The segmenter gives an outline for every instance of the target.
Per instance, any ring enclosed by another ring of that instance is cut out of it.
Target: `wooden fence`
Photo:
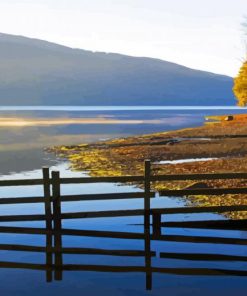
[[[45,221],[46,228],[4,226],[0,226],[0,233],[36,234],[46,236],[46,246],[12,245],[0,244],[0,250],[32,252],[41,252],[46,254],[46,264],[38,264],[11,262],[0,262],[0,268],[17,268],[41,270],[46,271],[46,278],[48,282],[52,281],[54,271],[54,280],[61,280],[63,271],[75,271],[79,270],[105,272],[144,272],[146,276],[146,289],[152,289],[152,273],[164,273],[194,275],[230,275],[247,276],[247,271],[241,270],[206,268],[166,268],[152,267],[152,257],[157,256],[156,252],[151,250],[151,240],[182,243],[247,245],[247,240],[242,238],[217,237],[162,234],[162,227],[188,228],[236,230],[246,230],[247,220],[188,221],[162,222],[162,215],[193,213],[207,213],[214,212],[221,213],[233,211],[247,211],[247,205],[191,207],[160,208],[156,209],[150,207],[150,199],[155,198],[155,192],[151,191],[151,183],[159,181],[198,180],[233,179],[247,179],[247,173],[207,174],[167,175],[151,175],[151,164],[148,160],[144,164],[145,168],[143,176],[61,178],[58,171],[52,171],[50,176],[49,168],[43,168],[43,179],[8,180],[0,181],[0,187],[43,185],[44,196],[38,197],[16,197],[0,198],[0,204],[21,204],[44,203],[44,214],[24,215],[0,215],[0,222],[41,221]],[[62,220],[69,219],[120,217],[144,216],[144,233],[73,229],[62,228]],[[62,236],[72,236],[144,240],[144,250],[110,250],[95,248],[78,248],[74,247],[66,248],[62,246]],[[75,201],[86,201],[132,199],[143,198],[145,206],[141,209],[79,212],[62,213],[61,208],[61,203]],[[61,195],[61,184],[103,183],[101,182],[119,183],[132,182],[143,184],[144,192],[97,194]],[[76,254],[122,256],[143,256],[145,260],[145,266],[123,266],[63,264],[63,254]],[[202,261],[247,261],[247,257],[236,255],[208,254],[176,253],[161,252],[159,258]],[[158,193],[162,196],[211,195],[232,194],[247,194],[247,188],[238,188],[167,190]]]

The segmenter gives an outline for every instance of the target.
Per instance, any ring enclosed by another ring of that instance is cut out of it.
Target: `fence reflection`
[[[247,257],[235,255],[196,253],[156,252],[151,250],[151,242],[156,240],[161,241],[192,242],[196,243],[227,244],[232,244],[247,245],[247,240],[242,239],[215,237],[181,236],[174,236],[151,233],[150,228],[145,228],[145,233],[132,233],[118,232],[96,231],[68,229],[50,230],[40,228],[8,227],[0,226],[0,233],[37,234],[46,235],[46,246],[36,246],[12,244],[13,245],[3,244],[0,245],[0,250],[10,251],[29,252],[46,253],[46,259],[44,264],[25,263],[15,262],[0,262],[0,268],[26,269],[46,271],[46,281],[50,282],[53,280],[62,280],[63,271],[85,271],[125,273],[126,272],[141,272],[146,274],[146,290],[152,289],[152,277],[153,273],[161,273],[181,275],[192,275],[196,276],[209,275],[215,275],[247,276],[247,271],[241,270],[206,268],[176,268],[152,267],[152,257],[180,260],[197,261],[218,261],[231,262],[238,261],[247,262]],[[91,248],[71,247],[63,247],[62,242],[62,236],[65,235],[87,236],[94,237],[94,232],[99,237],[105,238],[138,239],[144,240],[144,250],[128,250]],[[99,255],[110,256],[133,257],[143,257],[145,264],[142,266],[127,266],[105,265],[73,264],[63,264],[63,256],[67,254],[87,255],[90,256]],[[54,238],[54,247],[50,246],[51,238]]]
[[[38,246],[11,244],[0,244],[0,250],[11,251],[44,253],[46,258],[43,264],[12,262],[0,262],[0,268],[8,268],[38,270],[46,272],[46,282],[62,280],[64,272],[73,271],[87,271],[119,273],[145,273],[147,291],[152,289],[152,278],[154,273],[201,276],[205,275],[218,276],[247,276],[247,270],[242,270],[219,268],[202,268],[157,267],[152,265],[152,258],[175,260],[197,261],[224,262],[247,262],[247,257],[236,254],[198,253],[159,252],[152,249],[152,242],[157,241],[183,243],[229,245],[247,245],[247,239],[217,236],[217,231],[214,236],[172,235],[162,233],[162,228],[180,228],[222,230],[246,230],[247,220],[236,220],[180,221],[162,222],[162,215],[236,211],[247,211],[247,205],[194,207],[151,209],[149,200],[156,195],[150,189],[150,184],[156,180],[192,178],[192,179],[209,178],[247,178],[247,174],[237,174],[205,175],[201,176],[197,175],[165,176],[151,176],[150,163],[148,160],[145,164],[145,176],[101,178],[60,178],[59,172],[52,172],[51,176],[48,168],[43,168],[43,180],[17,180],[0,182],[0,186],[16,186],[43,185],[44,191],[44,197],[0,198],[0,204],[37,203],[44,203],[45,214],[39,215],[22,215],[0,216],[0,222],[31,221],[45,221],[45,228],[4,226],[0,226],[0,233],[19,234],[31,234],[42,235],[46,237],[46,246]],[[62,228],[62,220],[67,219],[101,218],[108,217],[128,217],[131,216],[144,216],[143,232],[135,233],[131,232],[75,229]],[[60,184],[102,182],[102,180],[109,182],[127,181],[143,182],[144,191],[128,193],[61,196]],[[144,209],[89,212],[61,213],[61,202],[91,200],[125,199],[140,198],[144,199]],[[141,250],[126,250],[94,248],[68,247],[63,246],[63,236],[71,236],[134,240],[142,240],[145,247]],[[128,257],[142,257],[145,264],[138,266],[95,265],[85,264],[65,264],[63,259],[66,254],[86,255],[89,257],[98,255]],[[180,190],[164,191],[163,195],[172,195],[201,194],[201,190]],[[230,190],[232,194],[247,193],[247,188],[235,188]],[[207,194],[221,194],[225,189],[207,189]]]

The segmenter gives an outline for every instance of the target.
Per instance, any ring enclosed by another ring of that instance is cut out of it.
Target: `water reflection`
[[[204,120],[204,116],[229,113],[229,110],[190,110],[186,109],[166,110],[151,110],[153,108],[141,110],[127,110],[126,108],[122,110],[108,110],[95,108],[84,111],[79,108],[70,110],[70,107],[64,107],[59,111],[55,109],[44,108],[44,110],[32,110],[32,107],[23,109],[15,107],[9,109],[3,107],[0,111],[0,121],[7,121],[12,124],[16,120],[41,122],[45,118],[48,123],[53,122],[58,123],[55,125],[39,126],[35,125],[31,126],[7,127],[0,126],[0,173],[3,174],[28,170],[37,169],[44,165],[52,165],[56,159],[42,151],[46,147],[57,145],[69,145],[92,142],[101,140],[140,134],[150,133],[196,126],[203,124]],[[103,119],[105,123],[109,121],[115,122],[113,124],[94,124]],[[246,110],[231,110],[231,113],[244,113]],[[85,124],[78,124],[78,121],[83,121]],[[91,117],[91,122],[86,123]],[[126,124],[131,121],[133,124]]]
[[[31,270],[44,271],[46,275],[44,279],[48,282],[62,280],[64,272],[80,271],[89,272],[120,273],[143,273],[146,283],[145,289],[152,290],[153,273],[198,276],[247,276],[247,271],[244,265],[239,269],[233,268],[224,268],[225,263],[234,262],[238,261],[243,263],[247,261],[247,257],[239,255],[214,253],[207,253],[167,252],[159,252],[156,250],[151,250],[151,243],[154,241],[184,241],[197,243],[212,244],[222,244],[247,245],[246,240],[225,238],[215,236],[211,237],[205,236],[201,242],[201,237],[195,236],[190,237],[182,236],[171,236],[162,234],[154,228],[151,232],[149,228],[145,228],[144,233],[109,232],[109,231],[69,229],[62,228],[55,230],[50,230],[47,228],[12,227],[6,226],[0,226],[0,233],[46,235],[46,245],[42,246],[11,244],[0,244],[0,250],[8,251],[43,253],[45,254],[45,261],[41,263],[13,262],[6,260],[0,262],[0,268]],[[63,247],[62,240],[62,236],[70,236],[108,238],[115,238],[129,240],[143,240],[144,250],[91,248],[73,247]],[[125,265],[83,264],[78,264],[78,256],[86,255],[88,259],[95,256],[114,256],[128,258],[135,257],[144,258],[144,265]],[[152,264],[152,258],[157,259],[159,258],[159,262],[166,258],[175,262],[179,260],[190,262],[194,261],[205,262],[223,262],[217,267],[194,267],[192,263],[188,263],[188,267],[177,267],[178,264],[172,267],[159,267]],[[77,255],[73,263],[64,263],[64,256],[69,255]],[[52,239],[55,245],[52,248]],[[11,258],[11,253],[8,257]]]
[[[11,223],[0,228],[1,238],[1,275],[3,295],[12,295],[13,289],[19,296],[21,287],[25,293],[31,295],[35,294],[43,295],[49,291],[63,295],[68,295],[77,289],[79,295],[84,287],[89,296],[91,290],[96,291],[94,295],[99,295],[107,290],[109,294],[109,287],[115,287],[112,296],[125,289],[126,295],[130,295],[128,289],[133,289],[131,295],[143,295],[138,287],[142,285],[141,289],[145,290],[145,280],[147,289],[153,288],[160,295],[168,291],[168,295],[184,295],[196,290],[201,295],[212,295],[212,287],[216,285],[226,295],[243,292],[246,288],[246,279],[240,280],[239,276],[246,275],[246,229],[243,225],[239,229],[228,228],[224,230],[205,229],[173,228],[165,223],[161,229],[149,228],[145,234],[143,230],[143,222],[140,217],[124,219],[84,219],[83,224],[80,220],[64,221],[60,231],[56,233],[63,239],[56,247],[50,247],[55,235],[54,230],[49,232],[41,222],[36,222],[32,225],[17,224],[23,229],[12,227]],[[49,127],[32,127],[17,129],[0,129],[0,156],[1,174],[13,171],[21,172],[16,178],[24,178],[27,170],[36,169],[46,164],[50,165],[57,161],[43,152],[43,147],[55,144],[75,144],[109,138],[160,131],[188,126],[194,126],[202,123],[204,114],[209,115],[208,111],[184,112],[180,111],[172,112],[146,112],[131,114],[132,118],[172,118],[184,118],[176,125],[172,124],[127,126],[123,125],[109,126],[80,126],[76,125]],[[64,194],[70,194],[100,192],[109,192],[109,184],[102,184],[98,187],[93,186],[87,189],[77,186],[62,189]],[[99,201],[96,205],[80,205],[81,209],[95,210],[96,206],[102,210],[106,207],[135,208],[141,205],[136,201],[132,204],[120,201],[116,203],[110,202],[106,205]],[[1,192],[1,197],[21,195],[38,196],[40,188],[35,187],[32,191],[22,191],[15,188],[6,192]],[[165,207],[183,205],[185,201],[161,198],[153,201],[155,205]],[[29,214],[43,209],[36,207],[22,207],[16,213],[16,207],[12,213]],[[55,273],[57,279],[64,279],[64,284],[57,282],[58,286],[42,285],[36,273],[43,275],[42,282],[49,281],[55,282]],[[188,215],[175,215],[171,218],[167,215],[164,220],[179,221],[192,218]],[[198,215],[193,219],[224,219],[216,214],[210,213],[206,215]],[[78,204],[68,203],[64,211],[78,210]],[[123,187],[111,186],[111,192],[118,192],[123,191]],[[131,115],[126,112],[116,115],[120,118],[127,118]],[[10,210],[1,206],[1,215],[6,214]],[[180,294],[178,285],[182,283],[184,292]],[[56,118],[57,114],[51,112],[49,116]],[[93,281],[88,274],[94,271]],[[206,275],[205,283],[199,276]],[[173,287],[174,293],[170,292],[168,285]],[[226,281],[226,275],[238,275],[234,278],[229,276]],[[25,274],[25,270],[38,271]],[[219,280],[215,281],[215,275],[220,275]],[[66,168],[66,176],[72,173]],[[134,189],[126,186],[125,191]],[[12,289],[10,293],[6,293],[7,288]],[[180,277],[170,277],[171,273]],[[88,116],[84,113],[77,116]],[[123,231],[132,232],[126,235]],[[116,276],[123,273],[124,277]],[[188,275],[184,279],[181,275]],[[35,231],[43,234],[34,234]],[[13,174],[8,177],[13,179]]]
[[[86,202],[83,202],[84,213],[80,213],[81,220],[78,215],[78,202],[72,207],[73,213],[67,207],[62,209],[56,202],[56,196],[60,195],[59,188],[53,184],[53,211],[51,211],[51,204],[44,199],[40,200],[43,214],[45,205],[45,215],[35,213],[35,224],[24,224],[31,220],[30,211],[26,217],[22,210],[17,212],[20,216],[10,216],[2,215],[0,219],[1,223],[8,222],[0,227],[1,238],[4,243],[0,244],[0,250],[5,252],[0,267],[4,269],[2,274],[6,273],[6,269],[14,269],[38,271],[46,272],[43,280],[48,282],[61,281],[66,273],[81,272],[106,273],[113,278],[117,274],[130,274],[134,279],[141,275],[146,280],[142,290],[153,290],[153,283],[159,274],[182,276],[187,275],[197,278],[201,276],[232,276],[247,276],[246,261],[246,249],[247,241],[240,236],[246,228],[246,220],[234,221],[220,219],[220,216],[200,216],[199,222],[197,217],[192,218],[187,214],[180,216],[164,214],[162,218],[159,210],[153,211],[153,217],[150,224],[150,213],[141,209],[137,220],[135,215],[126,216],[127,220],[121,220],[112,214],[111,201],[105,202],[108,212],[106,216],[110,218],[109,229],[104,229],[107,218],[102,219],[102,207],[99,212],[94,208],[94,215],[90,216]],[[44,183],[44,193],[46,197],[50,195],[50,186]],[[155,197],[161,206],[168,205],[163,198]],[[105,190],[109,193],[109,187],[105,189],[101,184],[97,190],[101,193]],[[16,236],[23,236],[22,245],[16,240]],[[30,253],[33,254],[31,263],[26,261]],[[76,189],[85,194],[85,186]],[[84,287],[83,278],[78,279],[80,286]],[[35,186],[34,191],[29,193],[31,197],[34,192],[40,194]],[[7,243],[7,235],[15,242]],[[45,244],[41,245],[40,237],[45,238]],[[6,199],[2,197],[1,202],[6,204]],[[25,253],[23,257],[14,253]],[[115,188],[111,183],[111,188],[114,193]],[[17,221],[21,221],[21,224],[13,225]],[[69,185],[71,189],[75,190],[74,185]],[[93,220],[92,225],[88,224],[89,220]],[[39,253],[46,256],[40,258]],[[16,284],[20,285],[20,277]],[[145,186],[147,193],[150,188]],[[154,210],[154,203],[150,205]],[[173,216],[170,220],[166,216]],[[29,177],[38,172],[33,172]],[[73,214],[77,214],[77,220]],[[117,189],[122,191],[123,187]],[[99,206],[98,202],[94,207]]]

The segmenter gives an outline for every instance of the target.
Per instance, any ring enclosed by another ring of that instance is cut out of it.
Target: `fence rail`
[[[193,180],[206,180],[229,179],[247,179],[247,173],[210,173],[205,174],[181,174],[159,175],[150,175],[150,182],[163,181],[170,181]],[[69,184],[102,183],[114,183],[137,182],[145,182],[145,176],[138,175],[140,176],[126,176],[104,177],[80,177],[60,178],[60,184]],[[19,179],[17,180],[0,180],[0,187],[5,186],[9,187],[12,186],[20,186],[41,185],[45,184],[43,179]],[[49,179],[48,183],[52,185],[52,181],[53,180]]]
[[[152,175],[151,165],[150,161],[145,161],[144,175],[140,176],[61,178],[58,171],[50,172],[49,168],[42,168],[43,179],[7,180],[0,180],[0,187],[21,186],[43,186],[43,196],[35,197],[14,197],[0,198],[0,205],[29,204],[39,203],[44,204],[44,214],[12,215],[0,215],[0,222],[41,221],[45,221],[45,228],[33,227],[0,226],[0,233],[46,235],[46,246],[36,246],[9,244],[0,244],[0,250],[11,251],[46,253],[46,264],[41,264],[10,262],[0,262],[0,268],[20,268],[46,271],[46,278],[48,282],[53,280],[53,271],[55,280],[61,280],[63,271],[87,271],[110,272],[144,272],[146,276],[146,289],[152,289],[152,273],[162,273],[196,275],[230,275],[247,276],[247,271],[243,270],[206,268],[166,268],[152,267],[152,257],[157,257],[158,253],[151,249],[151,241],[203,244],[239,245],[247,246],[247,240],[243,238],[233,238],[213,236],[174,235],[162,234],[162,228],[182,228],[234,230],[246,230],[247,219],[241,220],[224,220],[178,221],[162,222],[162,215],[184,214],[191,213],[209,213],[214,212],[221,213],[233,211],[247,211],[247,205],[215,206],[197,207],[151,208],[151,198],[158,198],[155,192],[151,191],[151,182],[191,180],[242,179],[247,179],[247,173],[202,174],[170,175]],[[74,229],[67,229],[62,227],[62,221],[66,219],[78,219],[124,217],[144,216],[144,229],[143,233]],[[95,248],[62,247],[62,236],[72,236],[138,240],[144,240],[144,250],[114,250]],[[61,209],[61,203],[66,202],[133,199],[143,199],[144,205],[142,209],[69,212],[63,213]],[[98,194],[61,195],[61,185],[72,184],[103,183],[101,182],[122,183],[126,182],[135,183],[142,183],[143,191],[139,192],[108,193]],[[124,266],[64,264],[62,259],[65,254],[143,257],[145,261],[145,266]],[[160,258],[201,261],[240,261],[247,262],[247,257],[229,254],[178,253],[160,252]],[[174,190],[163,190],[159,192],[159,196],[176,196],[199,195],[203,194],[212,196],[226,194],[247,194],[247,187],[245,188],[213,188]]]

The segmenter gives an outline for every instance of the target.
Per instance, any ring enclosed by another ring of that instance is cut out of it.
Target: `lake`
[[[246,113],[246,109],[231,107],[131,107],[39,107],[7,107],[0,107],[0,180],[15,179],[41,178],[41,166],[48,165],[53,170],[59,170],[62,177],[87,176],[86,172],[72,172],[69,167],[69,163],[45,152],[43,148],[55,145],[87,143],[106,139],[199,126],[204,123],[204,116],[211,115]],[[154,273],[152,277],[152,291],[146,291],[146,278],[144,272],[115,272],[63,271],[63,280],[46,283],[46,271],[21,268],[4,268],[3,262],[14,262],[36,264],[42,264],[45,260],[45,254],[38,252],[23,252],[0,250],[0,261],[1,295],[8,295],[63,295],[99,295],[103,294],[110,295],[180,295],[197,294],[204,295],[217,295],[221,292],[225,295],[242,294],[247,285],[245,277],[235,276],[211,276],[174,275],[167,273]],[[223,268],[233,270],[246,270],[246,263],[234,260],[230,262],[210,261],[196,261],[161,258],[160,254],[166,252],[212,253],[225,254],[237,254],[245,257],[247,253],[246,246],[242,245],[181,243],[153,240],[150,248],[157,253],[152,260],[152,266],[172,268]],[[132,217],[81,219],[63,221],[63,228],[93,230],[134,232],[143,233],[143,217]],[[63,236],[63,247],[94,248],[125,250],[143,250],[145,245],[144,240],[70,236]],[[144,256],[85,255],[63,254],[64,264],[72,264],[124,266],[145,266]],[[81,211],[91,211],[115,209],[130,209],[143,208],[143,201],[139,199],[126,200],[87,202],[68,202],[62,208],[62,212]],[[131,192],[142,191],[135,186],[106,183],[101,183],[99,187],[93,184],[83,185],[62,185],[62,194]],[[246,239],[246,232],[241,230],[203,230],[170,228],[161,230],[163,234],[174,235],[191,235],[229,237]],[[26,235],[1,233],[1,244],[45,246],[45,237],[41,235]],[[1,205],[1,215],[33,214],[42,214],[44,210],[41,204],[26,205]],[[0,197],[42,196],[42,186],[21,187],[0,188]],[[225,219],[217,214],[181,214],[164,216],[162,221]],[[151,201],[154,208],[184,206],[187,202],[181,198],[157,197]],[[44,222],[1,222],[0,226],[44,227]]]
[[[107,139],[171,130],[202,125],[204,122],[204,116],[219,114],[228,114],[245,113],[246,109],[232,106],[224,107],[220,106],[214,107],[166,107],[156,106],[106,107],[79,107],[55,106],[47,107],[41,106],[15,107],[1,106],[0,111],[0,174],[5,175],[13,172],[18,173],[30,170],[38,169],[45,165],[52,165],[58,161],[52,155],[44,153],[44,148],[55,145],[87,143]],[[43,123],[39,121],[46,121],[46,124]]]

